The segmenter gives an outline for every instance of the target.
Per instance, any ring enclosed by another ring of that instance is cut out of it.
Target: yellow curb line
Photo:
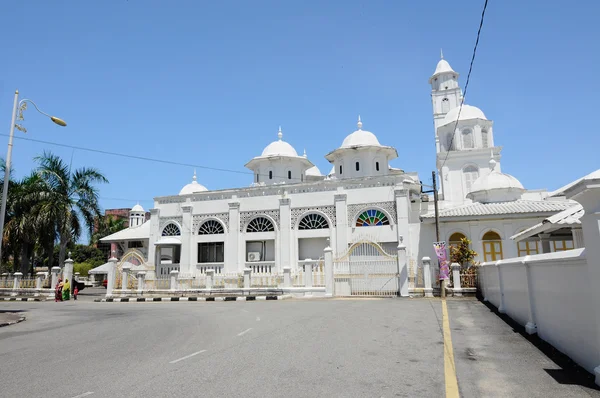
[[[444,366],[445,382],[446,398],[459,398],[459,393],[452,344],[446,300],[442,300],[442,310],[443,320],[442,320],[444,344]]]

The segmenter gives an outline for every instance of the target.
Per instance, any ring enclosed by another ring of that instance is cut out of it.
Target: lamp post
[[[66,126],[66,122],[58,117],[52,116],[40,110],[34,102],[28,99],[18,100],[19,94],[18,89],[15,92],[8,145],[5,167],[5,173],[3,185],[1,206],[0,213],[0,262],[2,258],[2,248],[4,224],[5,218],[8,186],[10,175],[13,141],[15,127],[26,133],[26,129],[20,125],[16,125],[17,114],[17,110],[20,110],[19,119],[23,121],[23,111],[27,108],[27,103],[31,103],[38,112],[48,117],[56,124],[62,126]]]

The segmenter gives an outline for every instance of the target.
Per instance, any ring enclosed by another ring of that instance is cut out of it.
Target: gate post
[[[288,288],[292,287],[291,286],[291,267],[283,267],[284,279],[283,283],[283,287]]]
[[[128,286],[128,281],[129,271],[131,270],[131,266],[124,264],[122,267],[122,279],[121,288],[122,292],[127,290]]]
[[[13,282],[13,290],[16,292],[18,290],[20,286],[20,282],[23,276],[24,275],[20,272],[17,272],[13,274],[14,279]],[[15,295],[17,294],[15,293],[14,293]]]
[[[44,273],[42,272],[38,272],[36,275],[36,290],[41,290],[42,288],[42,278],[44,275]]]
[[[458,297],[462,296],[462,292],[460,276],[460,268],[461,268],[460,264],[456,263],[452,263],[451,265],[453,280],[453,296],[457,296]]]
[[[209,269],[205,271],[206,275],[206,289],[211,290],[213,286],[214,273],[215,273],[214,269]]]
[[[401,235],[399,238],[399,243],[397,249],[398,273],[398,279],[399,295],[402,297],[409,297],[408,280],[408,273],[407,258],[406,247],[403,243],[403,239]]]
[[[252,269],[250,268],[244,268],[243,284],[244,288],[245,289],[249,289],[251,285],[251,275]]]
[[[177,290],[178,282],[178,277],[179,271],[175,270],[172,270],[170,273],[170,290]]]
[[[138,286],[137,290],[140,294],[143,292],[144,288],[146,271],[138,271],[137,274],[138,282]]]
[[[109,265],[107,277],[107,285],[106,296],[107,298],[111,298],[113,294],[114,284],[115,286],[116,272],[116,264],[118,260],[113,255],[108,261]]]
[[[433,292],[431,276],[431,271],[430,264],[431,266],[431,261],[430,257],[427,257],[427,256],[422,258],[423,269],[424,283],[424,293],[425,297],[433,297]]]
[[[58,275],[60,272],[60,267],[56,266],[55,266],[51,268],[51,289],[56,289],[56,286],[58,282]]]
[[[333,297],[334,286],[333,265],[333,252],[332,247],[328,246],[324,250],[325,276],[325,280],[326,290],[325,297]]]
[[[312,290],[313,281],[312,270],[313,264],[312,259],[309,258],[305,260],[304,267],[304,279],[305,288],[310,289],[312,289],[310,291],[305,292],[305,297],[311,297],[312,295]]]

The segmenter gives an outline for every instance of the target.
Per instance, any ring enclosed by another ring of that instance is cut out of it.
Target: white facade
[[[208,269],[236,273],[246,268],[279,273],[285,267],[298,268],[307,259],[321,259],[325,247],[330,245],[336,258],[344,255],[353,242],[367,240],[379,243],[386,252],[395,253],[399,244],[405,244],[409,274],[414,273],[424,255],[435,258],[432,243],[436,240],[433,213],[433,200],[422,193],[418,175],[389,167],[389,162],[399,156],[394,146],[381,145],[374,133],[365,130],[359,117],[357,130],[346,136],[340,147],[324,155],[333,168],[325,178],[304,153],[301,157],[285,140],[280,127],[277,139],[245,165],[255,173],[250,187],[211,191],[197,182],[195,173],[192,183],[185,186],[178,195],[155,198],[148,229],[149,234],[142,244],[148,248],[146,263],[160,275],[177,268],[182,274],[202,274]],[[478,107],[461,105],[462,95],[457,74],[443,58],[430,79],[440,184],[440,240],[450,241],[460,234],[473,242],[473,248],[480,254],[479,259],[511,257],[519,253],[519,243],[511,242],[510,237],[554,214],[573,205],[569,200],[549,199],[544,191],[526,191],[515,177],[500,172],[500,147],[494,144],[493,124]],[[128,230],[106,237],[103,241],[124,242]]]

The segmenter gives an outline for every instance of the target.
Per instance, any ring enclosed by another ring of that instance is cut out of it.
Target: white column
[[[137,274],[138,282],[138,286],[137,290],[139,294],[140,293],[144,290],[144,286],[145,282],[146,271],[138,271]]]
[[[312,259],[308,258],[306,260],[305,258],[304,269],[304,277],[305,287],[308,288],[312,289],[313,283],[313,279],[312,274],[313,264]],[[312,295],[312,291],[305,293],[305,297],[311,297]]]
[[[550,253],[551,251],[549,237],[550,239],[550,234],[539,234],[540,240],[541,241],[542,253]]]
[[[116,278],[117,262],[118,260],[114,257],[112,257],[108,260],[109,266],[107,277],[107,284],[106,297],[108,298],[112,297],[115,286]]]
[[[433,292],[431,276],[431,261],[430,257],[423,257],[421,261],[422,261],[423,266],[424,286],[424,293],[425,297],[433,297]]]
[[[72,283],[73,269],[73,261],[70,257],[71,257],[71,253],[69,252],[69,258],[66,259],[64,263],[63,276],[64,281],[68,280],[70,284]],[[73,285],[70,289],[71,290],[70,294],[71,293],[73,289]]]
[[[170,290],[177,290],[178,284],[178,277],[179,271],[175,270],[172,270],[170,273]]]
[[[399,296],[404,297],[409,297],[408,278],[408,273],[407,252],[406,247],[403,242],[403,238],[401,235],[399,238],[399,243],[397,247],[398,277]]]
[[[245,290],[246,289],[249,289],[251,285],[250,283],[251,281],[251,275],[252,269],[250,268],[244,268],[243,273],[244,271],[244,281],[243,281]]]
[[[285,267],[283,268],[284,280],[284,285],[283,287],[287,288],[291,287],[291,267]]]
[[[240,243],[241,238],[240,229],[240,202],[234,199],[229,204],[229,222],[228,239],[225,245],[225,259],[224,272],[238,272],[242,267],[240,264],[240,246],[242,246]]]
[[[206,275],[206,289],[210,290],[213,286],[214,276],[215,271],[213,269],[209,269],[205,271]]]
[[[460,277],[460,268],[461,268],[460,264],[456,263],[452,263],[451,266],[452,273],[453,279],[453,295],[458,297],[462,296],[462,291]]]
[[[342,191],[344,190],[340,187],[334,196],[334,200],[336,215],[336,223],[335,252],[335,256],[339,257],[348,251],[348,236],[349,232],[347,206],[347,194]]]
[[[56,286],[58,282],[58,275],[60,272],[60,267],[56,266],[55,266],[51,268],[51,289],[55,289]]]
[[[157,261],[157,257],[156,252],[158,248],[156,247],[155,242],[159,239],[161,235],[161,231],[159,230],[160,224],[160,219],[159,221],[160,213],[160,209],[154,208],[149,210],[151,214],[150,223],[150,229],[148,249],[148,255],[147,260],[150,264],[155,266],[155,267],[159,265],[159,261]]]
[[[325,282],[326,287],[326,291],[325,296],[328,297],[333,297],[334,291],[334,284],[333,261],[333,252],[332,248],[328,245],[324,250]]]
[[[186,274],[190,273],[192,268],[191,265],[191,240],[193,231],[192,230],[192,214],[193,206],[188,204],[181,206],[182,212],[182,220],[181,243],[182,241],[180,252],[180,272]]]
[[[582,228],[572,228],[573,244],[575,249],[580,248],[584,248],[585,246],[584,237]]]
[[[19,289],[21,280],[23,275],[21,272],[17,272],[12,276],[14,277],[13,282],[13,290],[15,290]]]
[[[42,272],[38,272],[36,275],[36,289],[40,290],[41,288],[42,290],[42,280],[44,276],[44,273]]]
[[[397,219],[395,220],[396,224],[398,240],[400,244],[400,238],[407,242],[410,242],[409,221],[410,201],[408,197],[408,190],[404,188],[396,188],[394,191],[395,204],[396,204]],[[410,248],[407,248],[407,255],[409,254]]]
[[[128,288],[128,279],[129,273],[131,269],[131,266],[124,264],[122,267],[122,278],[121,289],[122,291],[126,291]]]
[[[280,223],[280,238],[279,243],[281,264],[276,264],[278,271],[284,267],[291,267],[291,219],[290,198],[285,197],[279,199]]]
[[[528,312],[528,320],[525,326],[526,332],[529,334],[533,334],[537,332],[537,328],[535,314],[535,304],[533,291],[531,271],[531,267],[527,260],[529,256],[526,256],[522,263],[525,268],[526,272],[527,283],[528,297],[528,305],[529,303]]]

